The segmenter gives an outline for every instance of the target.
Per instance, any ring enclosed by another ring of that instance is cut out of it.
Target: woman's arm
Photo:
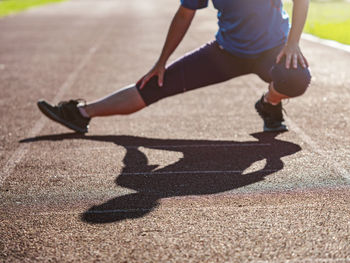
[[[166,63],[169,58],[174,51],[181,42],[189,27],[195,14],[195,10],[188,9],[182,6],[180,6],[173,19],[169,28],[166,40],[163,47],[161,54],[158,60],[151,70],[141,79],[142,81],[140,88],[141,90],[147,82],[154,76],[158,76],[158,85],[161,86],[163,85],[163,81]]]
[[[303,55],[299,47],[299,43],[302,32],[306,21],[309,4],[309,0],[293,0],[292,26],[289,34],[287,42],[285,46],[279,54],[275,63],[279,63],[283,56],[286,56],[286,63],[285,65],[289,70],[291,62],[294,69],[298,67],[298,61],[304,68],[308,66],[308,63],[306,59]]]

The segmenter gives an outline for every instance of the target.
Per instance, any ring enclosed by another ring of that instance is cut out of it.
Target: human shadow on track
[[[130,136],[88,136],[76,134],[66,134],[43,136],[22,140],[21,142],[31,142],[45,140],[57,141],[61,140],[80,139],[114,143],[125,148],[126,152],[123,162],[124,166],[121,173],[115,180],[117,185],[136,191],[136,193],[116,197],[100,205],[94,206],[80,216],[83,221],[94,224],[108,223],[145,216],[157,207],[160,199],[170,197],[196,195],[205,195],[221,193],[232,190],[261,181],[267,176],[282,169],[284,165],[281,158],[295,153],[301,150],[300,146],[293,143],[276,139],[277,133],[256,133],[251,135],[259,140],[238,142],[233,141],[195,140],[173,139],[161,139]],[[157,170],[158,165],[150,165],[147,156],[141,151],[140,147],[151,149],[181,152],[184,156],[174,163]],[[250,172],[243,172],[254,163],[266,159],[265,167],[259,170]]]

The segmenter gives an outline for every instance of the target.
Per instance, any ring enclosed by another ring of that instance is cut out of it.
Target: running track
[[[312,85],[305,95],[286,104],[287,120],[291,130],[282,134],[263,134],[261,121],[252,106],[267,86],[255,76],[247,76],[164,100],[134,115],[97,119],[92,122],[88,136],[78,136],[42,117],[34,104],[41,97],[53,102],[69,98],[95,99],[139,79],[154,63],[161,47],[172,15],[177,7],[177,1],[164,0],[144,1],[73,0],[68,2],[36,8],[21,14],[0,19],[0,199],[0,259],[5,262],[56,261],[169,262],[233,262],[242,261],[265,262],[350,262],[350,256],[350,80],[349,53],[306,41],[301,44],[311,66],[313,77]],[[216,29],[215,11],[211,8],[198,12],[189,34],[171,60],[212,39]]]

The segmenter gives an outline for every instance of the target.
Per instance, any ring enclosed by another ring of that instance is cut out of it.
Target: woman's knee
[[[311,81],[311,76],[310,72],[308,68],[304,68],[299,65],[297,69],[291,68],[289,69],[285,68],[285,63],[280,63],[273,66],[270,72],[274,86],[276,91],[289,97],[296,97],[301,95],[305,92],[309,85]]]

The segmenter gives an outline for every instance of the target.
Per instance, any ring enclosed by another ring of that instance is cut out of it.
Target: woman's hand
[[[291,63],[292,65],[295,70],[298,66],[298,62],[302,65],[303,69],[309,66],[307,60],[302,53],[300,49],[298,44],[289,44],[287,43],[280,52],[278,56],[277,57],[276,62],[277,64],[281,61],[284,56],[286,56],[285,67],[289,70]]]
[[[161,88],[163,85],[164,76],[165,70],[165,63],[159,62],[157,62],[149,72],[143,77],[138,81],[138,83],[141,82],[140,89],[141,90],[152,77],[157,76],[158,76],[158,84]]]
[[[180,5],[180,6],[175,15],[172,21],[160,56],[157,63],[153,67],[145,76],[138,81],[139,84],[141,81],[140,89],[142,89],[147,82],[154,76],[158,76],[158,84],[161,88],[163,86],[163,82],[166,62],[170,56],[180,43],[181,42],[189,27],[194,16],[196,11],[184,7]]]
[[[276,64],[280,62],[285,55],[286,57],[285,66],[288,70],[292,63],[292,65],[295,70],[298,66],[298,61],[304,69],[305,68],[308,67],[308,63],[306,59],[303,55],[299,47],[299,43],[300,39],[306,19],[309,5],[309,0],[293,0],[292,23],[287,42],[286,44],[277,57]]]

